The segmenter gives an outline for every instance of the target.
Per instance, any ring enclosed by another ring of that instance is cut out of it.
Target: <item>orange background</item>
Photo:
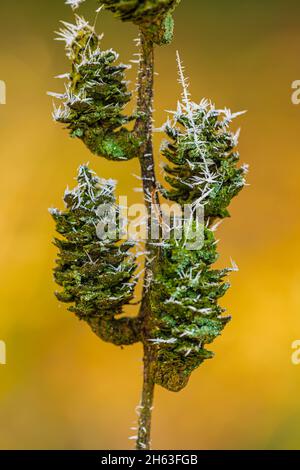
[[[153,447],[159,449],[300,449],[300,367],[291,364],[291,342],[300,338],[299,197],[300,170],[299,149],[300,107],[291,103],[291,82],[300,78],[300,3],[292,0],[207,1],[183,0],[176,12],[176,35],[172,46],[156,50],[158,77],[156,81],[155,124],[158,128],[165,120],[165,109],[174,109],[180,92],[176,74],[175,51],[179,50],[190,79],[193,99],[210,98],[219,107],[226,106],[235,111],[247,109],[248,113],[239,119],[235,126],[242,126],[240,145],[241,160],[250,164],[249,185],[231,205],[232,219],[224,221],[219,232],[221,260],[225,266],[231,257],[239,264],[240,272],[232,276],[232,288],[222,302],[234,319],[211,348],[217,353],[215,359],[208,361],[193,374],[189,386],[177,395],[160,388],[156,390],[153,430]],[[52,40],[60,19],[71,20],[71,13],[62,0],[10,2],[1,0],[0,77],[7,84],[7,106],[0,106],[1,209],[0,280],[0,338],[7,344],[7,366],[0,366],[0,447],[7,449],[105,449],[132,448],[130,425],[134,425],[141,384],[141,345],[122,349],[101,342],[54,298],[52,272],[56,251],[51,242],[54,235],[54,225],[46,209],[52,205],[62,207],[61,197],[66,185],[72,186],[78,164],[89,161],[99,175],[119,180],[118,193],[128,195],[131,203],[139,198],[132,190],[138,183],[131,174],[140,172],[137,162],[113,163],[91,156],[79,141],[71,140],[63,129],[51,121],[52,102],[45,91],[60,91],[61,83],[51,77],[69,70],[61,44]],[[128,62],[136,51],[133,42],[138,32],[134,26],[118,22],[108,13],[100,13],[97,30],[105,33],[103,48],[113,47],[120,52],[122,61]],[[94,18],[95,2],[89,0],[82,10],[90,19]],[[156,134],[155,141],[157,150],[162,136]],[[134,79],[134,69],[129,76]]]

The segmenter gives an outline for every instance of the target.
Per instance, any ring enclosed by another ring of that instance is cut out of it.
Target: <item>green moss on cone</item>
[[[75,24],[63,23],[64,27],[59,33],[58,39],[65,41],[67,55],[72,63],[71,73],[67,75],[66,92],[62,94],[53,94],[53,96],[62,100],[64,104],[54,110],[54,119],[58,122],[66,124],[72,137],[76,137],[82,140],[92,153],[113,160],[128,160],[137,156],[139,143],[131,132],[125,127],[133,118],[124,114],[124,109],[131,98],[131,94],[127,88],[125,73],[128,66],[118,63],[118,54],[112,50],[102,50],[100,46],[101,38],[97,36],[93,26],[77,15]]]
[[[82,319],[88,322],[96,333],[105,340],[118,344],[130,344],[136,341],[136,327],[130,319],[117,320],[116,316],[123,313],[123,307],[128,304],[134,295],[135,282],[132,277],[136,266],[134,259],[128,252],[132,244],[119,241],[118,231],[114,232],[112,226],[107,233],[107,238],[99,239],[97,233],[97,223],[106,221],[102,217],[111,217],[110,209],[114,211],[114,182],[99,179],[91,172],[87,166],[80,166],[77,179],[79,185],[71,191],[66,191],[64,199],[66,206],[66,211],[60,211],[52,208],[51,213],[56,223],[56,230],[63,237],[55,239],[55,244],[59,250],[59,255],[54,273],[56,283],[64,289],[55,294],[60,301],[72,304],[69,309]],[[99,215],[99,207],[105,207],[105,212]]]
[[[179,104],[173,122],[168,121],[165,127],[165,131],[169,140],[163,145],[162,153],[172,165],[165,166],[166,181],[172,188],[165,191],[165,197],[182,205],[189,204],[195,206],[203,204],[206,218],[223,218],[229,216],[228,207],[233,197],[237,195],[245,185],[246,166],[238,167],[239,155],[236,149],[238,134],[234,134],[228,129],[232,118],[241,113],[231,114],[229,110],[216,110],[213,105],[204,100],[198,105],[191,102]]]
[[[130,21],[139,26],[146,32],[150,40],[159,45],[168,44],[172,41],[173,36],[174,24],[172,13],[176,7],[180,2],[180,0],[100,0],[100,4],[104,5],[108,9],[123,21]]]
[[[192,371],[196,368],[206,359],[213,357],[213,353],[205,349],[205,345],[212,343],[220,334],[231,317],[221,317],[224,310],[219,306],[218,301],[225,293],[230,285],[223,280],[231,269],[216,270],[211,268],[218,257],[214,235],[211,230],[205,229],[203,247],[199,250],[190,250],[186,248],[185,241],[172,239],[162,249],[160,262],[156,270],[151,290],[151,307],[154,315],[153,330],[153,337],[151,341],[157,346],[156,367],[156,383],[172,391],[178,391],[186,385]]]

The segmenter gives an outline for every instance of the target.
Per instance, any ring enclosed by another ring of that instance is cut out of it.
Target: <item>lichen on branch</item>
[[[174,22],[172,15],[173,12],[181,0],[100,0],[100,4],[112,12],[123,21],[130,21],[139,26],[148,38],[149,40],[158,45],[168,44],[173,40]]]
[[[173,36],[173,13],[180,0],[100,0],[97,15],[103,6],[122,21],[130,21],[139,27],[139,70],[137,80],[136,110],[131,116],[125,113],[126,106],[132,99],[125,76],[128,67],[119,62],[117,53],[112,50],[101,50],[101,38],[83,17],[76,15],[74,24],[64,22],[57,38],[65,42],[67,56],[71,62],[71,72],[60,77],[66,79],[64,94],[51,94],[62,101],[62,105],[54,108],[53,119],[66,125],[72,137],[80,138],[93,154],[112,160],[122,161],[137,157],[139,161],[147,216],[143,221],[149,230],[144,249],[142,296],[139,302],[133,302],[138,277],[135,273],[137,261],[131,250],[134,243],[122,240],[118,222],[120,215],[115,198],[115,183],[110,180],[100,180],[85,164],[79,168],[76,188],[66,191],[64,198],[65,210],[51,209],[59,236],[55,240],[59,253],[54,273],[56,282],[62,288],[56,295],[59,300],[66,303],[79,319],[84,320],[101,339],[119,346],[142,343],[144,352],[143,387],[140,404],[136,448],[142,450],[150,449],[151,421],[155,384],[177,393],[186,386],[193,371],[214,353],[206,347],[219,336],[230,319],[219,301],[229,288],[228,274],[238,269],[234,262],[230,268],[218,269],[214,266],[218,258],[215,232],[221,219],[229,216],[229,204],[245,185],[246,166],[239,166],[239,155],[237,148],[239,133],[231,130],[231,121],[241,114],[218,109],[207,99],[196,103],[191,99],[188,82],[178,52],[177,59],[182,96],[172,116],[163,127],[165,135],[161,153],[168,163],[164,165],[165,186],[161,185],[156,178],[153,139],[154,46],[169,43]],[[174,215],[167,227],[168,237],[164,238],[165,226],[161,196],[172,202],[176,202],[184,215],[186,204],[191,209],[190,226],[178,237]],[[186,236],[190,228],[203,243],[191,247]],[[135,317],[125,317],[124,308],[131,304],[140,305]],[[160,236],[158,240],[150,240],[152,222],[159,224]],[[66,0],[75,11],[85,0]],[[104,223],[109,227],[105,237],[99,236],[98,227]],[[200,208],[204,216],[200,223],[197,217]],[[111,213],[116,215],[115,226],[111,225]]]

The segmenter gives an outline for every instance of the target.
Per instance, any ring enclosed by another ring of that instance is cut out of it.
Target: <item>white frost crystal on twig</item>
[[[73,10],[74,10],[78,9],[81,4],[84,3],[85,0],[66,0],[65,3],[66,5],[70,5]]]

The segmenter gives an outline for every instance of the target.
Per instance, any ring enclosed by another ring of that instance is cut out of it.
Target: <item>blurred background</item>
[[[158,449],[300,449],[300,367],[291,363],[292,342],[300,338],[299,196],[300,174],[300,107],[291,103],[291,83],[300,78],[300,5],[298,0],[214,0],[183,0],[176,12],[176,35],[172,46],[156,50],[157,73],[155,104],[155,124],[158,128],[166,119],[165,109],[174,109],[181,91],[177,82],[175,52],[179,50],[190,80],[193,99],[209,98],[219,107],[228,106],[234,111],[249,110],[234,125],[242,128],[240,143],[241,161],[250,164],[249,185],[233,203],[231,209],[232,218],[224,221],[219,231],[221,263],[226,266],[233,257],[241,271],[231,277],[232,288],[222,302],[234,319],[212,347],[217,356],[194,372],[187,388],[176,395],[157,387],[153,426],[153,448]],[[122,350],[103,342],[53,298],[55,287],[52,276],[56,250],[51,243],[54,236],[54,225],[47,211],[50,206],[63,207],[61,198],[66,185],[72,186],[78,165],[89,161],[100,176],[119,180],[118,192],[129,196],[130,203],[141,198],[132,190],[138,184],[132,173],[139,173],[138,162],[114,163],[90,155],[81,142],[69,138],[67,132],[51,120],[52,100],[46,94],[47,90],[62,91],[62,83],[52,77],[68,71],[69,65],[65,58],[62,44],[53,40],[60,19],[72,20],[72,13],[62,0],[25,0],[17,3],[4,0],[0,7],[0,78],[7,84],[7,104],[0,107],[1,212],[0,277],[0,337],[7,345],[7,365],[0,365],[0,449],[124,449],[133,447],[133,442],[128,440],[136,419],[135,408],[139,401],[142,373],[142,350],[139,345]],[[102,47],[119,50],[122,62],[128,62],[136,51],[133,40],[138,35],[135,26],[118,22],[105,11],[98,18],[98,31],[105,33]],[[79,12],[93,21],[96,3],[89,0]],[[155,142],[157,151],[162,137],[156,134]],[[136,68],[128,76],[134,81]]]

